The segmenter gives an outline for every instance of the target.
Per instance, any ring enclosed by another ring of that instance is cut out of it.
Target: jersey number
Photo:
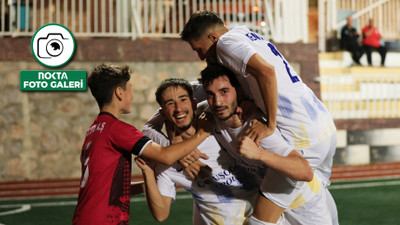
[[[287,62],[284,59],[275,47],[275,46],[270,43],[268,43],[268,47],[270,48],[272,52],[275,56],[279,56],[283,61],[284,64],[286,68],[286,70],[292,82],[295,83],[299,81],[300,81],[298,77],[297,76],[293,76],[290,71],[290,69]]]

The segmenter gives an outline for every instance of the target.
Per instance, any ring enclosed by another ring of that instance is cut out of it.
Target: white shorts
[[[309,147],[302,149],[296,149],[310,164],[314,171],[318,176],[320,180],[324,186],[330,186],[330,181],[329,181],[331,174],[333,161],[333,157],[335,153],[337,140],[336,139],[336,132],[334,132],[322,142],[317,145]]]
[[[314,198],[308,201],[304,204],[294,209],[290,210],[286,210],[284,213],[287,223],[293,225],[334,225],[338,224],[336,206],[332,198],[330,198],[330,194],[328,188],[322,187],[320,191],[314,196]]]

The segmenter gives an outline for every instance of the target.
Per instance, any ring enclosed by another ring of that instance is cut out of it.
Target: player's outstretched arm
[[[157,186],[156,180],[153,169],[149,165],[148,167],[147,163],[142,159],[138,157],[135,158],[135,162],[142,171],[145,183],[146,199],[150,210],[154,218],[159,222],[161,222],[168,218],[170,212],[170,208],[172,200],[172,198],[161,195],[161,194]]]
[[[240,139],[239,144],[239,148],[238,150],[239,154],[247,158],[260,161],[271,168],[282,173],[288,177],[294,180],[303,181],[311,181],[313,178],[313,171],[309,164],[307,160],[302,157],[297,151],[293,150],[285,157],[269,151],[258,147],[254,141],[250,137],[245,136]]]
[[[210,135],[211,128],[214,121],[211,114],[202,113],[197,120],[198,126],[196,134],[191,137],[183,142],[171,145],[167,147],[163,147],[151,141],[144,149],[140,156],[154,160],[165,164],[170,165],[188,154],[193,150]]]
[[[276,126],[277,104],[278,95],[277,90],[277,81],[274,67],[263,59],[260,55],[256,53],[252,56],[250,58],[247,64],[246,71],[252,74],[257,81],[262,95],[265,108],[265,112],[268,118],[268,126],[271,135]]]
[[[202,142],[208,137],[210,133],[203,130],[204,129],[199,129],[195,135],[181,143],[171,145],[167,147],[163,147],[154,142],[150,142],[145,148],[140,156],[154,160],[165,164],[170,165],[188,154],[192,151]]]

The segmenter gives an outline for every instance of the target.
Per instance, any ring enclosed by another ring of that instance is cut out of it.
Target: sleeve
[[[164,123],[164,118],[160,112],[159,108],[153,115],[145,124],[143,128],[143,134],[144,134],[150,138],[155,142],[165,147],[170,145],[170,141],[169,140],[161,131],[162,128]]]
[[[277,128],[275,128],[275,130],[273,134],[269,136],[264,138],[260,141],[261,147],[262,148],[279,155],[284,156],[286,157],[290,152],[294,150],[290,145],[288,145],[286,141],[285,141]]]
[[[220,38],[217,43],[217,56],[218,62],[228,68],[236,74],[239,74],[245,77],[247,64],[250,57],[256,53],[256,50],[251,46],[247,40],[242,37],[239,37],[239,35],[227,35]]]
[[[168,174],[169,166],[167,169],[167,166],[163,164],[159,163],[156,164],[155,170],[157,185],[160,192],[162,196],[171,197],[174,201],[176,198],[176,188],[175,184],[171,179]]]
[[[117,151],[124,152],[129,152],[132,154],[139,156],[147,145],[152,141],[142,133],[133,126],[130,125],[121,121],[119,121],[114,124],[110,133],[110,139],[111,143]]]

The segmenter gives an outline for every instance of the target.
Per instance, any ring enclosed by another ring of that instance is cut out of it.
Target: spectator
[[[370,20],[369,18],[369,25],[365,26],[362,31],[363,33],[363,46],[367,55],[368,64],[371,66],[372,64],[372,60],[371,56],[372,54],[372,50],[377,50],[381,56],[381,66],[384,66],[386,54],[387,50],[383,43],[381,39],[381,35],[376,27],[374,27],[373,21],[372,17]]]
[[[348,16],[350,17],[347,17],[347,25],[342,28],[341,33],[341,39],[340,44],[341,48],[348,51],[352,53],[352,58],[356,65],[360,65],[360,61],[359,61],[363,53],[363,48],[359,45],[358,41],[359,35],[357,31],[353,26],[353,20],[352,16]]]

